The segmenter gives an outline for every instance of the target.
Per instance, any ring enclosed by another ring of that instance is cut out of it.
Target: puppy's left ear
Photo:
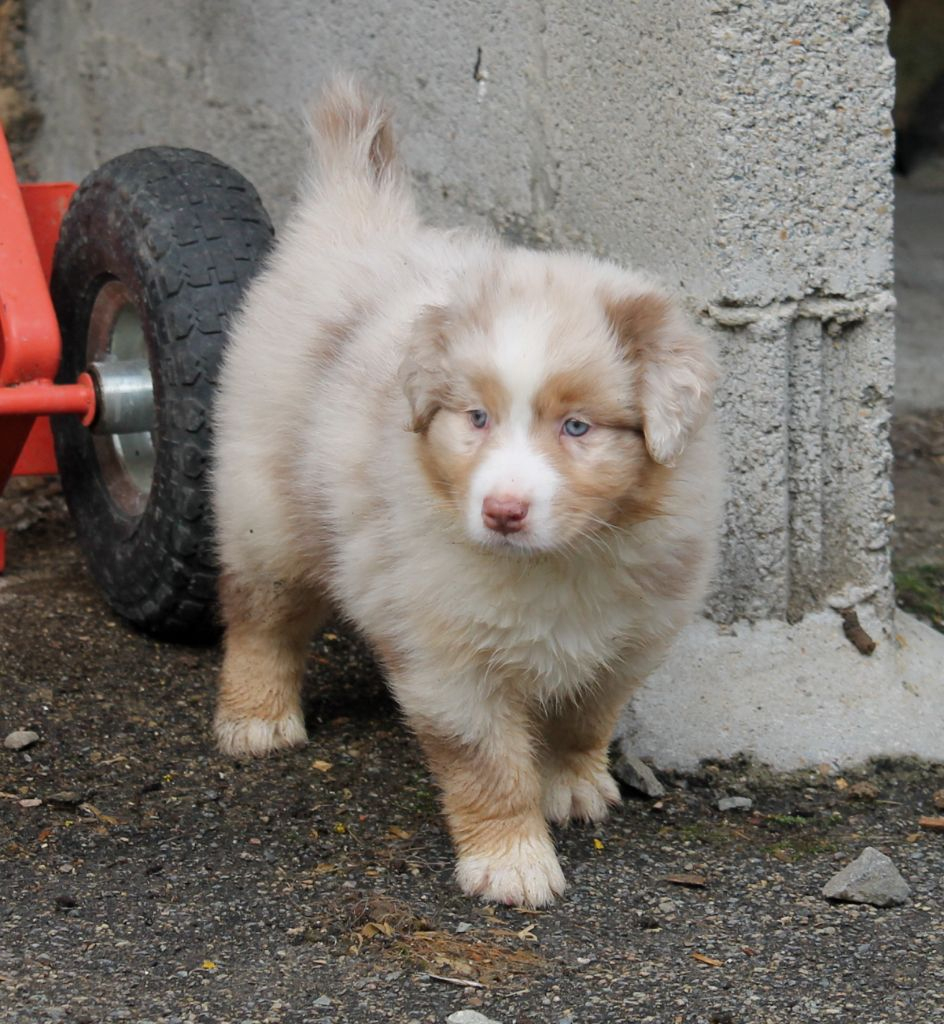
[[[668,296],[656,291],[647,291],[605,301],[606,312],[621,347],[637,371],[638,392],[647,449],[655,462],[668,466],[675,464],[692,434],[703,421],[709,412],[720,373],[708,338],[689,324]]]
[[[448,376],[445,365],[448,329],[450,321],[449,313],[445,308],[431,306],[424,309],[413,326],[411,339],[398,371],[398,378],[411,409],[410,430],[423,435],[448,396]]]

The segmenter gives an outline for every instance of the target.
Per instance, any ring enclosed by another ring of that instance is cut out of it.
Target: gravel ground
[[[256,1022],[439,1021],[466,1007],[502,1024],[629,1021],[668,1024],[931,1023],[944,999],[944,833],[919,827],[919,817],[939,815],[944,767],[886,761],[842,779],[829,767],[775,778],[748,764],[706,765],[696,776],[664,778],[668,794],[659,801],[631,794],[606,826],[563,830],[557,839],[570,887],[560,904],[542,913],[484,906],[460,896],[451,878],[452,857],[427,772],[367,656],[338,631],[329,631],[312,650],[307,710],[312,742],[307,749],[257,762],[235,763],[215,754],[208,737],[218,651],[161,645],[140,637],[110,615],[85,572],[53,485],[20,483],[0,504],[0,518],[19,528],[10,537],[8,573],[0,579],[0,735],[31,728],[40,740],[24,751],[0,751],[0,1022]],[[827,902],[819,893],[828,879],[869,845],[888,853],[912,888],[910,902],[893,910]],[[716,802],[728,794],[750,796],[752,809],[721,813]]]

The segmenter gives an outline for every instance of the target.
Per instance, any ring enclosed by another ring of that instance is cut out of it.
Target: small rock
[[[315,999],[313,1005],[319,1007],[329,1007],[333,1005],[331,999],[325,995],[322,995]]]
[[[84,797],[81,793],[74,791],[59,791],[46,797],[47,804],[60,809],[71,809],[76,807],[83,802]]]
[[[891,859],[872,847],[867,847],[858,858],[848,865],[827,882],[822,891],[824,898],[846,902],[863,903],[878,907],[898,906],[906,902],[910,894],[910,888],[898,871]]]
[[[37,733],[31,730],[15,730],[6,736],[4,743],[4,747],[11,750],[18,751],[27,749],[39,741],[40,737]]]
[[[846,794],[847,798],[868,801],[874,801],[879,797],[880,792],[877,786],[870,782],[866,781],[860,781],[850,786]]]
[[[613,771],[616,776],[629,787],[651,798],[659,798],[664,796],[666,791],[653,772],[642,760],[633,756],[621,746],[621,752],[613,766]]]
[[[455,929],[456,933],[461,934],[467,932],[473,928],[473,923],[463,921],[463,922],[458,923]]]
[[[446,1018],[447,1024],[498,1024],[498,1022],[493,1020],[474,1010],[465,1009],[453,1013]]]
[[[724,812],[736,810],[750,810],[753,806],[753,802],[750,798],[733,796],[734,797],[725,797],[718,800],[717,805],[718,810]]]

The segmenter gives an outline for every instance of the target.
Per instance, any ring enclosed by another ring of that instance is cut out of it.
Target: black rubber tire
[[[153,472],[149,491],[142,490],[134,515],[117,503],[107,487],[92,433],[74,416],[54,417],[53,429],[63,491],[89,568],[115,611],[140,629],[163,639],[202,643],[218,635],[215,558],[208,482],[211,451],[211,409],[228,320],[273,239],[273,227],[253,186],[236,171],[207,154],[194,150],[159,147],[136,150],[108,162],[82,182],[65,216],[55,256],[51,289],[62,335],[60,382],[73,382],[86,368],[91,311],[102,288],[115,279],[123,285],[142,327],[154,391]]]

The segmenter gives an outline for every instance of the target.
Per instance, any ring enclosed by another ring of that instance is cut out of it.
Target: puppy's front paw
[[[490,855],[476,854],[460,856],[455,873],[460,886],[467,895],[480,897],[485,900],[511,905],[541,907],[550,903],[565,890],[566,883],[552,844],[548,837],[518,838],[507,851]]]
[[[231,756],[241,756],[245,755],[260,756],[279,750],[304,745],[307,741],[307,734],[302,716],[298,713],[291,713],[277,719],[265,719],[257,717],[231,717],[218,711],[214,724],[214,731],[220,751]]]
[[[567,768],[561,768],[547,780],[543,799],[545,819],[555,824],[564,824],[570,821],[600,822],[608,816],[610,806],[620,803],[619,788],[605,766],[597,766],[583,773]]]

